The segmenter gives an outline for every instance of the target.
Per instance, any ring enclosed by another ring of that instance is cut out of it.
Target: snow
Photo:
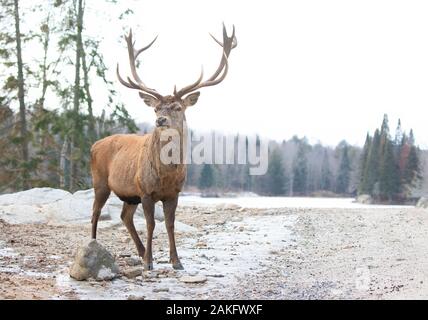
[[[257,197],[251,196],[242,196],[234,198],[208,198],[192,195],[187,196],[183,196],[179,198],[179,204],[184,205],[213,205],[213,206],[225,204],[234,204],[246,208],[341,208],[348,209],[371,208],[407,208],[410,206],[396,206],[374,205],[369,205],[356,203],[354,198],[323,198],[301,197],[267,197],[261,196]]]

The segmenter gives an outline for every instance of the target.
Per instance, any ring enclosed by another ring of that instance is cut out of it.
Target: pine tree
[[[366,194],[370,193],[370,188],[368,184],[367,170],[369,155],[370,150],[372,142],[372,138],[368,132],[367,134],[360,162],[359,175],[360,173],[359,181],[359,185],[358,192],[361,196],[361,194]]]
[[[349,189],[350,179],[351,166],[350,163],[349,154],[348,153],[349,149],[348,145],[344,145],[343,149],[342,147],[342,152],[340,165],[337,180],[337,192],[340,194],[344,194],[348,193]]]
[[[375,196],[378,191],[377,185],[379,180],[379,166],[380,144],[380,133],[378,129],[377,129],[374,134],[372,142],[370,146],[368,155],[367,162],[364,174],[365,178],[365,186],[368,194]]]
[[[406,196],[409,196],[412,188],[416,187],[418,183],[422,178],[421,171],[422,171],[420,159],[420,152],[419,148],[415,146],[415,141],[413,131],[411,129],[408,142],[409,146],[407,160],[405,164],[403,173],[402,178],[403,187],[405,191]]]
[[[214,173],[211,165],[209,164],[204,164],[201,172],[198,185],[201,190],[207,190],[213,187],[214,183]]]
[[[269,165],[267,173],[268,179],[268,193],[271,195],[283,195],[286,191],[286,178],[284,172],[283,162],[281,153],[279,149],[277,147],[271,151],[269,158]]]
[[[389,140],[385,141],[384,149],[382,155],[380,167],[379,188],[381,197],[390,201],[400,192],[400,181],[398,164],[394,156],[394,149],[393,142]]]
[[[308,146],[307,146],[305,141],[299,141],[298,150],[293,162],[293,182],[292,189],[294,194],[303,195],[307,195],[307,187],[308,169],[307,150]]]

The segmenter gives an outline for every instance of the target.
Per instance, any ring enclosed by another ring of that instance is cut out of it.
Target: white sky
[[[135,12],[135,16],[125,21],[113,21],[100,24],[98,10],[109,10],[115,6],[106,6],[104,1],[88,1],[89,16],[97,13],[98,19],[86,19],[88,32],[98,32],[107,38],[103,44],[104,54],[111,68],[112,80],[116,62],[120,62],[122,75],[129,72],[126,49],[120,36],[126,28],[133,27],[138,46],[146,45],[157,33],[159,38],[153,47],[141,55],[140,75],[147,84],[164,94],[171,94],[174,84],[182,86],[194,81],[198,76],[202,63],[207,77],[216,69],[222,49],[208,36],[209,31],[221,39],[221,22],[225,22],[229,29],[235,24],[239,46],[231,52],[228,77],[218,86],[202,89],[198,104],[186,111],[190,127],[201,130],[217,129],[228,132],[257,133],[276,139],[288,139],[295,134],[333,146],[343,139],[353,144],[363,144],[367,130],[371,132],[380,125],[384,113],[389,113],[391,129],[395,129],[398,117],[402,118],[403,126],[407,131],[413,127],[420,147],[428,148],[427,106],[428,100],[428,1],[361,0],[357,1],[304,1],[224,1],[180,1],[150,0],[119,1],[122,8],[129,5]],[[130,113],[139,121],[155,122],[154,111],[143,104],[136,91],[124,88],[115,80]]]

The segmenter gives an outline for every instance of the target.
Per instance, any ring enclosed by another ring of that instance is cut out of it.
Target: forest
[[[91,145],[101,138],[116,133],[145,133],[151,131],[151,125],[146,123],[137,124],[118,97],[116,80],[107,77],[107,68],[100,47],[100,39],[85,33],[86,16],[84,0],[35,2],[33,7],[22,7],[19,0],[0,0],[0,18],[2,26],[0,36],[0,70],[2,75],[0,97],[0,193],[11,192],[37,187],[50,187],[73,191],[90,188],[91,182],[89,166]],[[423,161],[412,130],[407,134],[403,130],[399,121],[394,138],[389,128],[388,118],[386,114],[380,128],[372,134],[368,133],[364,147],[354,146],[344,141],[333,147],[319,143],[311,144],[305,136],[269,142],[269,166],[266,175],[250,176],[248,165],[189,164],[185,191],[201,191],[208,196],[236,192],[250,192],[262,195],[277,196],[355,196],[359,194],[368,194],[380,201],[401,201],[411,197],[412,190],[418,186],[423,178]],[[38,28],[22,31],[22,21],[29,15],[38,16]],[[94,87],[104,89],[106,101],[93,100]],[[119,20],[133,14],[131,9],[117,14]],[[96,116],[93,110],[95,106],[103,105],[101,114]],[[114,6],[116,1],[105,1],[105,5]]]

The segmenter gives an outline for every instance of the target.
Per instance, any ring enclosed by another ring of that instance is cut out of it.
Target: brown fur
[[[182,268],[176,252],[173,228],[176,204],[186,176],[186,168],[185,164],[171,165],[165,165],[161,163],[159,154],[162,143],[159,138],[162,128],[156,128],[153,133],[142,136],[127,134],[119,134],[107,137],[96,142],[91,149],[91,167],[95,196],[92,222],[93,226],[92,237],[96,239],[97,222],[102,209],[112,190],[124,203],[121,217],[137,247],[138,252],[144,260],[146,269],[152,269],[151,241],[155,223],[154,218],[154,204],[158,201],[162,201],[164,205],[165,220],[170,240],[171,254],[171,261],[176,269]],[[139,202],[143,203],[148,232],[147,252],[135,229],[133,222],[133,216]]]

